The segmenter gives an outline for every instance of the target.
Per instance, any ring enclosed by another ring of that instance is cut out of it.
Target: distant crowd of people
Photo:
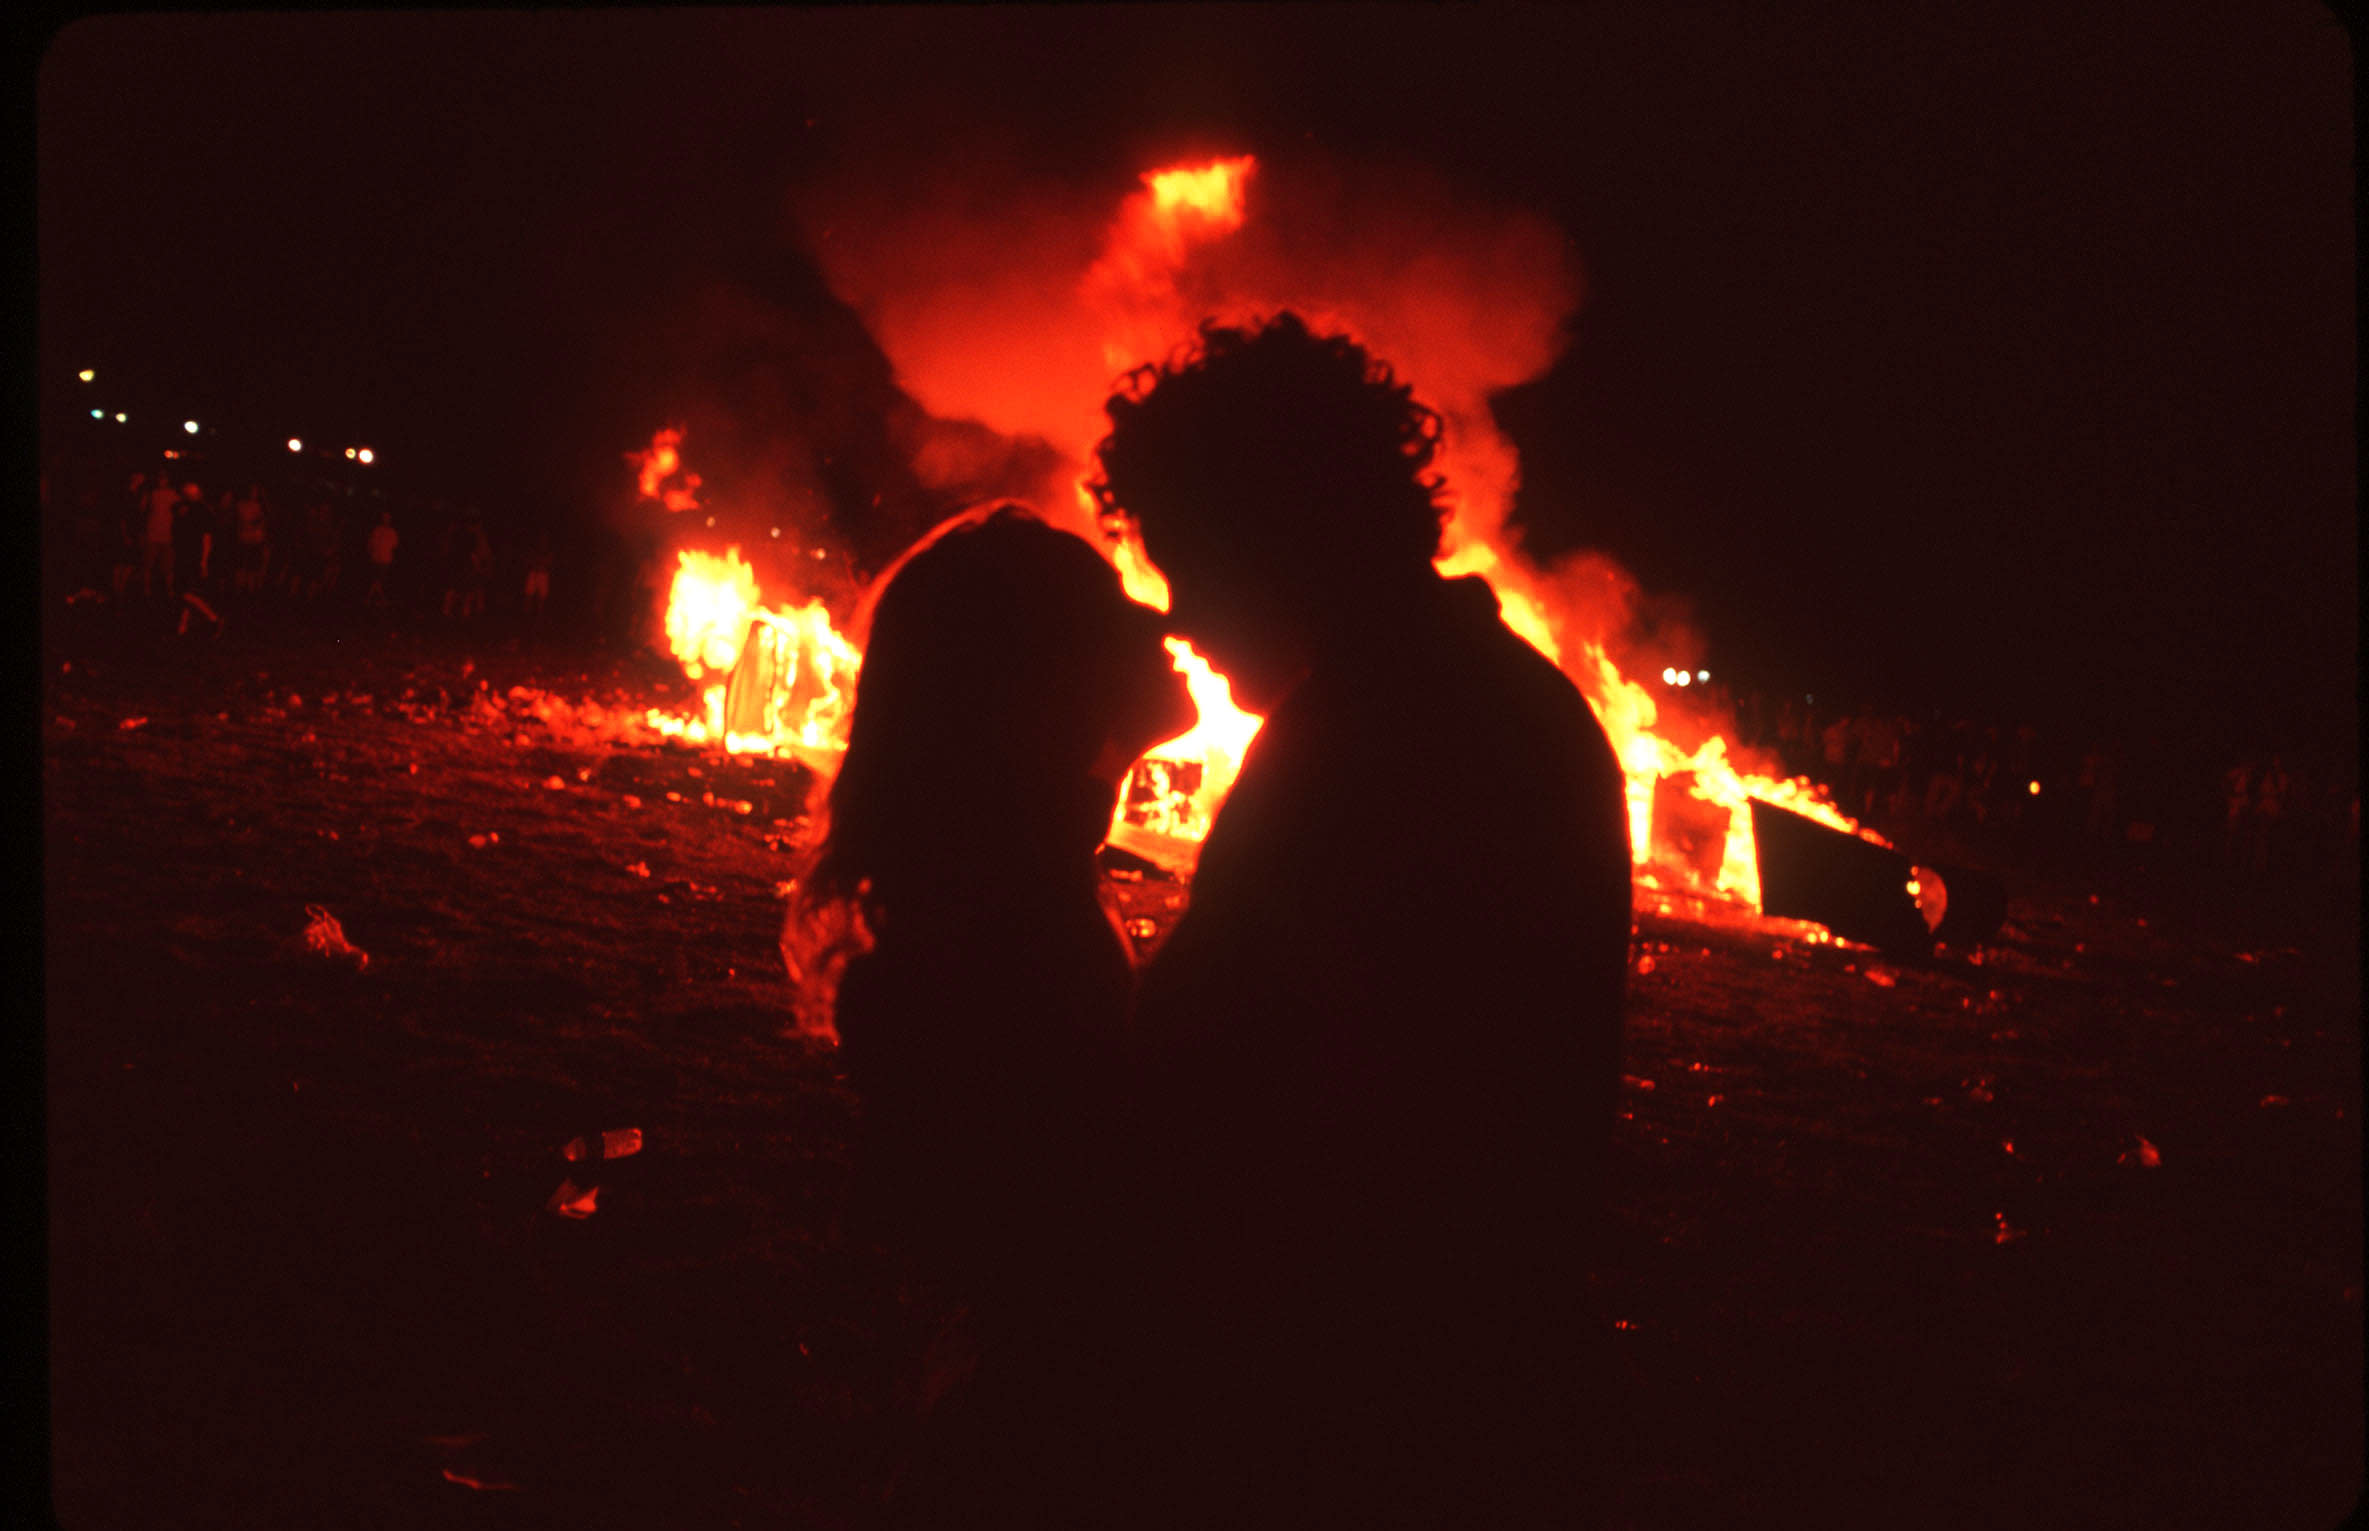
[[[115,496],[85,486],[67,509],[55,572],[73,604],[108,604],[127,613],[170,612],[175,633],[215,636],[239,613],[343,610],[348,602],[376,612],[435,608],[441,619],[461,626],[482,622],[504,558],[479,511],[431,501],[421,548],[405,536],[394,508],[359,505],[334,490],[274,492],[258,481],[208,487],[192,475],[163,469],[134,472]],[[540,623],[552,591],[553,549],[548,533],[538,533],[510,558],[515,582],[501,606],[531,628]]]
[[[2200,832],[2215,800],[2219,804],[2214,849],[2228,871],[2262,877],[2330,865],[2358,848],[2358,783],[2327,765],[2312,766],[2269,751],[2232,761],[2221,775],[2217,800],[2210,779],[2189,771],[2186,786],[2164,791],[2158,769],[2154,789],[2135,800],[2125,793],[2125,762],[2117,749],[2097,740],[2071,747],[2047,740],[2030,723],[2003,726],[1938,715],[1923,719],[1868,706],[1816,708],[1807,701],[1748,693],[1719,700],[1733,707],[1739,745],[1776,755],[1789,775],[1806,775],[1828,787],[1837,805],[1863,822],[1979,837],[2042,816],[2058,838],[2074,838],[2093,851],[2153,844],[2168,819]]]

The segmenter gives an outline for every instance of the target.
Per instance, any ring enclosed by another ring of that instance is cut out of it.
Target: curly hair
[[[1195,344],[1164,363],[1140,367],[1127,374],[1104,407],[1112,426],[1097,448],[1097,474],[1089,483],[1107,532],[1121,536],[1130,521],[1220,538],[1233,549],[1319,574],[1323,571],[1426,565],[1436,556],[1444,517],[1441,476],[1429,471],[1441,441],[1442,421],[1383,363],[1346,335],[1315,335],[1297,314],[1286,311],[1237,328],[1205,320]]]

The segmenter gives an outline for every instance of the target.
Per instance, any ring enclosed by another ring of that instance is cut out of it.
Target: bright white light
[[[771,529],[771,536],[777,540],[781,535],[781,529],[777,526]]]
[[[93,419],[102,419],[104,416],[104,412],[98,409],[94,409],[90,412]]]
[[[1703,682],[1707,683],[1710,678],[1709,673],[1705,670],[1698,670],[1695,674],[1695,680],[1699,682]]]
[[[197,434],[200,428],[199,423],[194,420],[185,420],[182,425],[185,432],[192,435]]]
[[[302,449],[302,442],[300,438],[290,437],[286,444],[288,450],[292,453],[300,453]]]
[[[128,414],[119,412],[113,417],[117,423],[126,423],[128,420]]]
[[[355,454],[358,461],[364,465],[369,465],[375,461],[373,450],[367,447],[361,447]]]
[[[1675,674],[1675,684],[1681,688],[1690,685],[1692,677],[1686,672],[1680,671]]]
[[[95,381],[95,369],[83,369],[78,374],[79,380],[88,383]]]

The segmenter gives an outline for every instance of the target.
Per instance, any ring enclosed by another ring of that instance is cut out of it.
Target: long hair
[[[845,757],[826,795],[820,833],[794,883],[782,941],[801,1031],[830,1038],[838,977],[847,962],[918,907],[959,893],[967,874],[1034,873],[1085,862],[1113,810],[1112,795],[1091,771],[1106,738],[1152,742],[1162,719],[1146,673],[1165,668],[1157,614],[1126,599],[1115,571],[1091,545],[1008,503],[959,515],[935,529],[886,572],[875,586]]]

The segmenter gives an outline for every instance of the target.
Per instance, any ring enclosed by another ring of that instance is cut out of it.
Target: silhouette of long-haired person
[[[1267,716],[1201,850],[1187,912],[1142,975],[1135,1026],[1149,1052],[1147,1133],[1159,1153],[1157,1247],[1176,1404],[1168,1430],[1177,1521],[1211,1525],[1569,1525],[1586,1518],[1584,1466],[1572,1456],[1588,1402],[1587,1245],[1618,1088],[1620,1009],[1630,928],[1630,867],[1621,773],[1602,729],[1574,685],[1505,626],[1487,583],[1437,573],[1444,491],[1432,468],[1442,422],[1362,346],[1284,313],[1241,328],[1206,322],[1189,351],[1131,375],[1110,400],[1095,489],[1110,536],[1135,537],[1170,582],[1169,625],[1227,675],[1241,704]]]
[[[1123,1048],[1134,973],[1122,933],[1100,900],[1097,860],[1127,768],[1143,750],[1191,725],[1194,707],[1164,647],[1159,614],[1126,598],[1113,566],[1087,541],[1006,506],[960,516],[934,532],[877,581],[845,756],[827,795],[827,826],[791,900],[783,947],[811,1024],[834,1024],[859,1110],[858,1225],[974,1312],[975,1373],[934,1404],[916,1459],[891,1492],[896,1522],[908,1525],[1123,1524],[1096,1495],[1128,1489],[1117,1473],[1121,1349],[1111,1336],[1129,1306],[1118,1206],[1128,1198]]]

